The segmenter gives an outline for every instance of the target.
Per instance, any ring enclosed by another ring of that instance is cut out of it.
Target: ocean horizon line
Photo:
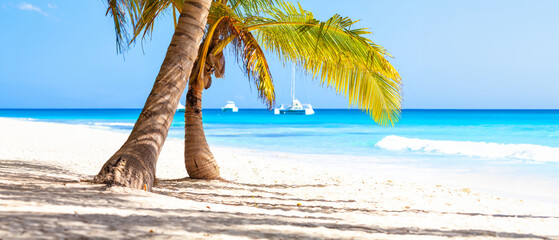
[[[469,108],[412,108],[403,108],[402,111],[559,111],[559,108],[532,108],[534,109],[526,108]],[[0,108],[0,110],[140,110],[143,108],[66,108],[61,108]],[[313,108],[316,110],[337,110],[360,111],[365,111],[360,109],[350,108]],[[262,108],[238,108],[241,110],[266,110],[273,111],[272,109]],[[222,110],[218,107],[216,108],[203,108],[203,110]]]

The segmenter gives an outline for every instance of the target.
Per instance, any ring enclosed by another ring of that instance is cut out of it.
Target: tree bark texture
[[[220,175],[219,168],[206,140],[202,120],[202,96],[203,88],[191,80],[186,98],[187,98],[185,106],[185,164],[189,177],[195,179],[219,179]]]
[[[186,0],[164,60],[151,92],[147,99],[143,109],[128,139],[121,147],[104,165],[93,181],[113,185],[117,185],[140,189],[151,190],[155,180],[157,160],[166,138],[175,113],[176,107],[187,84],[187,79],[196,59],[199,45],[203,36],[211,0]]]

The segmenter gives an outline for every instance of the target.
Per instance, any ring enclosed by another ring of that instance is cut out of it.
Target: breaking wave
[[[492,158],[510,158],[541,162],[559,162],[559,148],[530,144],[505,144],[486,142],[454,141],[428,140],[424,139],[400,137],[401,136],[390,135],[377,142],[375,146],[388,150],[397,151],[415,151],[429,153],[448,154],[452,154],[468,156]]]

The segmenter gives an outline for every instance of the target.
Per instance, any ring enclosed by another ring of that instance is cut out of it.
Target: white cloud
[[[49,7],[47,8],[56,9],[58,8],[57,5],[55,5],[50,3],[49,2],[47,6]]]
[[[18,9],[26,11],[34,11],[39,13],[45,16],[48,16],[48,14],[42,10],[40,8],[28,3],[23,2],[17,6]]]

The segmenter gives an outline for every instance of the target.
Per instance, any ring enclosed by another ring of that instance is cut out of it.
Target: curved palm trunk
[[[185,108],[185,166],[190,178],[199,179],[219,179],[220,177],[219,168],[206,140],[202,120],[202,94],[203,88],[193,81],[190,82],[186,98],[187,98]]]
[[[187,80],[198,52],[198,48],[203,35],[211,0],[186,0],[168,50],[151,92],[137,121],[128,139],[122,146],[104,165],[93,181],[113,185],[119,185],[133,188],[151,190],[155,179],[157,158],[162,148],[175,113],[176,107],[187,84]]]

